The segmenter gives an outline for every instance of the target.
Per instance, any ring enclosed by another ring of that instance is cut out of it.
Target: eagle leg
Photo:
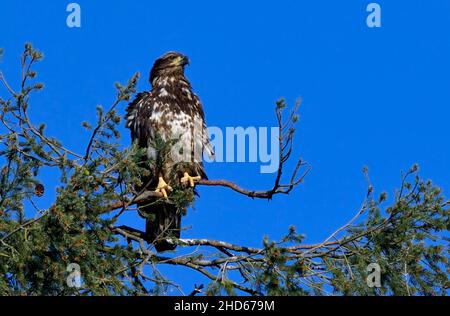
[[[183,177],[180,179],[181,183],[185,185],[189,183],[190,187],[194,187],[196,182],[198,182],[201,178],[201,176],[193,176],[195,177],[190,176],[187,172],[185,172]]]
[[[167,199],[168,197],[168,192],[170,192],[173,190],[171,186],[170,186],[164,181],[163,177],[159,177],[159,181],[156,189],[155,192],[160,193]]]

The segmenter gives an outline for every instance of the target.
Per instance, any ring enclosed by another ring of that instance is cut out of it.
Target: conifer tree
[[[384,193],[377,197],[368,178],[368,170],[363,170],[368,180],[368,190],[361,207],[347,224],[339,228],[321,243],[303,244],[304,236],[291,227],[277,240],[263,239],[259,248],[206,239],[182,239],[170,241],[178,244],[177,253],[158,254],[138,229],[121,225],[121,217],[125,211],[136,211],[136,202],[158,203],[161,196],[151,191],[136,192],[135,187],[148,169],[142,165],[143,151],[134,146],[121,150],[118,127],[121,121],[118,108],[134,94],[139,77],[138,72],[124,85],[116,83],[116,101],[106,110],[98,105],[96,123],[82,122],[92,135],[83,152],[78,153],[67,148],[56,138],[47,134],[45,124],[36,124],[29,114],[33,94],[45,87],[36,80],[35,63],[42,60],[43,54],[27,43],[21,59],[22,77],[18,84],[11,84],[0,71],[2,87],[0,99],[0,295],[163,295],[173,288],[181,294],[236,295],[445,295],[449,288],[449,202],[432,182],[420,179],[418,167],[414,166],[401,177],[398,190],[391,195]],[[282,148],[280,164],[273,188],[266,191],[246,190],[226,180],[201,180],[199,185],[223,187],[253,198],[270,199],[277,195],[288,198],[287,194],[300,185],[310,169],[301,159],[297,162],[288,182],[283,184],[283,170],[292,153],[298,102],[284,123],[285,101],[280,99],[276,107],[276,117],[281,131],[280,148]],[[199,280],[192,280],[192,292],[185,293],[175,280],[168,279],[157,268],[168,264],[174,269],[189,269],[198,272]],[[44,209],[38,208],[36,200],[49,193],[44,178],[39,176],[44,169],[58,172],[59,183],[51,205]],[[193,195],[180,190],[173,192],[171,199],[181,207],[192,202]],[[178,252],[191,248],[195,249],[180,257]],[[172,145],[161,143],[162,148]]]

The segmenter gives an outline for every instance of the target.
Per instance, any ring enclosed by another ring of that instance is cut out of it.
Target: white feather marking
[[[159,97],[164,97],[169,95],[169,94],[166,89],[162,88],[160,92]]]

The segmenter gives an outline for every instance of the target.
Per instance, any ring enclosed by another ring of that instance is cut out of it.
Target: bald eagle
[[[170,51],[155,61],[150,73],[151,91],[139,93],[135,99],[128,106],[126,112],[126,127],[130,129],[132,141],[137,143],[140,148],[145,148],[147,154],[145,160],[154,162],[148,165],[150,176],[141,178],[145,188],[153,189],[162,194],[164,198],[162,202],[152,205],[144,204],[138,205],[139,212],[146,218],[146,240],[155,245],[155,249],[159,252],[176,249],[176,245],[171,239],[180,238],[181,218],[187,209],[179,209],[169,198],[173,187],[181,185],[192,189],[198,180],[206,177],[202,161],[203,153],[213,157],[212,147],[210,143],[202,105],[198,97],[192,90],[191,85],[184,74],[184,67],[189,64],[189,59],[182,54]],[[164,142],[172,142],[173,146],[168,154],[155,145],[158,139]]]

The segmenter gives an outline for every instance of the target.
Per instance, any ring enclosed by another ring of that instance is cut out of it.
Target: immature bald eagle
[[[143,178],[144,185],[161,193],[166,198],[165,202],[152,205],[138,205],[140,212],[147,218],[146,227],[146,233],[147,241],[154,243],[157,251],[173,250],[177,247],[166,238],[180,238],[181,217],[185,210],[180,210],[168,200],[168,195],[172,191],[172,187],[181,184],[194,187],[196,181],[206,177],[202,162],[203,151],[212,156],[212,149],[210,144],[201,103],[196,94],[192,92],[191,85],[184,75],[184,67],[189,64],[188,57],[176,52],[169,52],[156,60],[150,73],[151,91],[138,94],[134,101],[128,105],[126,117],[126,127],[130,129],[132,141],[137,141],[139,146],[147,149],[147,159],[157,163],[152,164],[149,178]],[[164,155],[155,145],[157,139],[167,142],[172,140],[174,145],[169,155]]]

